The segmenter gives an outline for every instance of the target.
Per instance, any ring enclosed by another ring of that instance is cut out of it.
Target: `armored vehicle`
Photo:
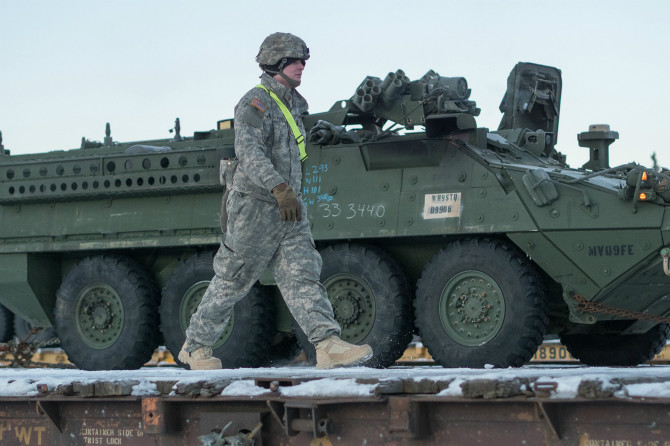
[[[573,169],[556,149],[562,84],[558,68],[522,62],[513,67],[500,109],[504,114],[498,130],[476,127],[477,108],[465,77],[444,77],[433,71],[412,82],[401,69],[382,77],[365,77],[350,99],[337,102],[329,111],[304,118],[310,132],[302,191],[317,248],[323,257],[322,279],[347,341],[372,344],[375,354],[369,366],[388,367],[402,354],[413,334],[419,334],[435,360],[447,367],[520,366],[530,359],[545,335],[556,334],[578,360],[592,365],[632,365],[647,361],[663,346],[669,333],[668,264],[670,228],[668,175],[635,163],[610,168],[608,149],[619,134],[600,124],[578,135],[578,144],[590,150],[590,162]],[[119,369],[140,367],[160,343],[176,354],[183,341],[185,328],[212,276],[212,258],[221,241],[219,210],[223,189],[219,172],[234,156],[234,121],[219,121],[216,129],[182,137],[177,119],[174,138],[126,143],[113,142],[109,125],[103,143],[83,139],[80,149],[14,156],[2,148],[0,159],[0,304],[35,327],[54,327],[71,362],[84,369]],[[268,273],[234,309],[233,318],[213,349],[227,367],[259,366],[290,351],[294,324]],[[298,329],[297,339],[310,357],[310,347]]]

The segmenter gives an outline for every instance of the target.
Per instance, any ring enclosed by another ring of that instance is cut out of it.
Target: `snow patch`
[[[447,396],[462,397],[463,395],[462,389],[461,385],[466,381],[461,378],[456,378],[451,382],[447,388],[439,392],[436,396]]]
[[[256,385],[254,380],[240,380],[231,382],[219,395],[226,396],[255,396],[264,394],[270,392],[268,389],[263,388]]]
[[[626,394],[630,397],[648,397],[652,396],[656,398],[670,398],[670,383],[665,382],[663,383],[648,383],[628,384],[626,387]]]
[[[305,382],[294,386],[286,387],[280,387],[281,394],[285,396],[339,397],[354,396],[369,396],[374,394],[376,384],[361,384],[356,382],[356,379],[341,379],[326,378]]]
[[[570,376],[568,377],[564,377],[558,380],[554,378],[544,377],[539,378],[536,382],[546,382],[555,381],[557,385],[555,392],[552,392],[551,397],[554,398],[574,398],[578,393],[579,386],[582,381],[582,376]]]
[[[148,381],[143,381],[138,384],[132,387],[131,395],[138,396],[143,396],[160,395],[160,394],[155,383]]]

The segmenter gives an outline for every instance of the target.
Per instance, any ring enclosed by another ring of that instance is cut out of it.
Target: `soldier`
[[[302,115],[307,113],[307,102],[295,89],[299,84],[310,52],[303,39],[288,33],[273,33],[263,41],[256,59],[263,71],[260,84],[244,95],[235,108],[235,150],[239,163],[234,171],[230,192],[225,202],[222,224],[224,239],[214,260],[215,274],[186,332],[186,341],[178,356],[179,360],[194,369],[221,369],[221,360],[212,356],[212,346],[226,326],[235,303],[245,296],[266,268],[270,269],[290,311],[316,349],[317,367],[323,369],[361,363],[373,355],[369,345],[357,346],[340,340],[341,328],[334,319],[332,307],[320,279],[322,260],[315,247],[301,198],[301,160],[306,159]]]

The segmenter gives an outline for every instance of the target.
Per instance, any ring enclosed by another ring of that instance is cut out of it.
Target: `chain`
[[[578,310],[588,313],[595,313],[608,314],[624,318],[646,320],[663,323],[670,324],[670,317],[665,317],[656,315],[652,315],[644,313],[606,306],[600,303],[596,303],[589,301],[581,295],[573,294],[573,297],[578,304]]]
[[[70,364],[55,364],[33,361],[33,357],[38,349],[46,345],[52,345],[59,344],[60,340],[57,337],[40,341],[36,340],[36,336],[41,329],[37,328],[32,328],[22,341],[15,337],[15,338],[4,344],[0,344],[0,360],[8,361],[7,356],[11,356],[11,362],[8,367],[18,367],[22,368],[33,367],[66,368],[75,368]]]

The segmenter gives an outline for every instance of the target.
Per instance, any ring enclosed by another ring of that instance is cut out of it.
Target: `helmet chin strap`
[[[278,71],[272,70],[266,66],[260,65],[263,70],[268,73],[272,74],[272,76],[279,75],[286,81],[290,87],[295,89],[297,87],[301,84],[301,81],[292,79],[287,76],[284,72],[284,69],[287,62],[287,58],[283,58],[278,65]]]
[[[295,80],[290,78],[281,70],[278,74],[294,89],[300,85],[302,83],[298,80]]]
[[[279,70],[277,74],[278,74],[288,83],[290,87],[295,89],[296,87],[300,85],[301,82],[290,78],[284,73],[284,69],[288,61],[286,57],[281,60],[281,61],[278,67]]]
[[[273,77],[277,75],[281,76],[288,84],[291,88],[297,88],[301,83],[301,81],[292,79],[287,76],[283,71],[283,69],[280,71],[269,70],[265,69],[264,71],[272,75]]]

